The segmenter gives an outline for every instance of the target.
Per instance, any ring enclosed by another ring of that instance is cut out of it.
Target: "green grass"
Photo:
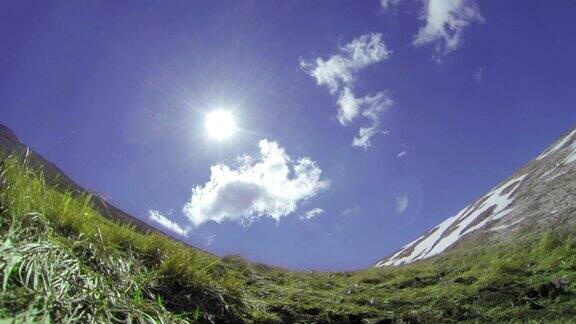
[[[129,226],[115,223],[100,216],[90,206],[90,196],[86,195],[76,199],[68,192],[62,192],[48,186],[41,174],[25,166],[21,159],[11,157],[3,162],[1,175],[2,182],[0,196],[1,228],[0,239],[6,243],[30,244],[39,242],[57,252],[64,259],[55,261],[76,260],[81,271],[80,277],[93,275],[103,282],[101,286],[86,284],[93,287],[90,291],[105,297],[116,288],[125,297],[119,298],[113,294],[103,299],[133,305],[135,313],[131,314],[124,309],[120,312],[132,317],[148,315],[137,309],[149,309],[151,316],[166,313],[165,308],[175,313],[185,313],[198,309],[207,317],[211,316],[220,319],[233,319],[245,311],[243,291],[240,286],[241,281],[230,280],[231,272],[220,275],[213,275],[214,269],[222,265],[219,259],[204,252],[186,247],[177,242],[157,233],[139,233]],[[8,278],[6,270],[10,263],[23,258],[34,258],[33,254],[12,259],[0,257],[4,265],[4,281]],[[94,307],[105,310],[110,308],[89,300],[85,306],[88,310]],[[16,281],[13,287],[31,289],[25,281],[18,281],[19,277],[11,277]],[[14,313],[7,304],[3,305],[4,298],[0,298],[0,307],[6,308],[8,314]],[[59,318],[57,314],[47,314],[53,318]],[[31,300],[29,307],[36,307]],[[162,299],[163,305],[155,302]],[[45,292],[35,291],[41,296]]]
[[[140,233],[132,227],[105,219],[91,208],[90,195],[74,198],[71,194],[47,184],[41,172],[26,166],[25,158],[10,157],[1,162],[0,185],[0,272],[2,287],[0,294],[0,318],[14,318],[21,321],[92,322],[235,322],[249,321],[260,322],[352,322],[357,321],[436,322],[463,321],[480,322],[569,321],[576,316],[576,243],[574,232],[568,229],[545,233],[527,231],[506,242],[462,248],[430,260],[396,268],[383,268],[341,273],[309,271],[297,272],[248,262],[237,256],[218,257],[186,246],[157,233]]]

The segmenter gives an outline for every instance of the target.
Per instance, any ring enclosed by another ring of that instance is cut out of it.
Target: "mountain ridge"
[[[153,231],[167,235],[166,233],[125,212],[95,193],[87,190],[73,180],[54,164],[19,140],[15,132],[7,126],[0,124],[0,157],[3,155],[7,156],[12,154],[25,156],[29,163],[34,167],[42,169],[48,183],[64,191],[70,191],[76,198],[85,193],[92,195],[91,203],[93,207],[104,216],[113,220],[134,225],[140,232]]]

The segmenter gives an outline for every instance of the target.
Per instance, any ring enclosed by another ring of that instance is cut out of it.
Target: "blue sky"
[[[6,1],[0,14],[0,122],[14,129],[22,141],[30,145],[87,188],[107,197],[121,208],[158,227],[160,222],[186,231],[183,240],[217,254],[237,253],[256,261],[298,269],[354,269],[370,265],[448,217],[504,179],[554,141],[576,122],[576,42],[575,2],[568,0],[551,3],[542,1],[378,0],[370,1],[241,1],[108,2]],[[226,141],[209,140],[204,125],[205,114],[219,108],[233,112],[239,130]]]

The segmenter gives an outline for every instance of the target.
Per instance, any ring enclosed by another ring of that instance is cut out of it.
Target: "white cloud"
[[[359,129],[359,134],[353,140],[352,146],[362,147],[366,149],[371,146],[370,138],[379,132],[384,132],[379,129],[380,121],[380,115],[387,109],[392,106],[393,102],[386,92],[379,92],[373,95],[369,94],[360,98],[356,98],[349,88],[345,86],[341,93],[337,103],[339,107],[338,114],[338,119],[342,125],[348,125],[360,114],[370,122],[369,126],[364,126]]]
[[[358,115],[361,108],[360,106],[362,100],[355,97],[349,87],[345,87],[341,92],[337,102],[338,107],[338,113],[337,117],[339,121],[342,125],[349,125]]]
[[[206,240],[206,244],[207,246],[211,246],[213,243],[216,236],[215,234],[211,233],[207,235]]]
[[[398,213],[402,213],[408,208],[409,204],[409,199],[407,196],[403,195],[396,198],[396,212]]]
[[[407,143],[403,143],[402,145],[401,143],[402,149],[397,155],[398,158],[402,158],[407,156],[413,149],[413,147],[410,147]]]
[[[300,217],[300,219],[311,219],[323,213],[324,211],[323,209],[319,208],[313,208],[315,209],[308,210],[305,214]]]
[[[369,94],[363,97],[357,98],[354,94],[353,89],[357,72],[369,66],[387,59],[391,53],[382,40],[382,35],[378,33],[371,33],[359,37],[339,49],[339,53],[325,59],[318,57],[313,62],[301,61],[301,67],[316,80],[317,84],[326,86],[333,95],[338,96],[337,104],[338,108],[337,118],[342,125],[350,125],[358,116],[362,116],[370,121],[369,126],[360,127],[358,136],[354,138],[352,146],[367,148],[371,145],[370,138],[379,132],[379,115],[393,104],[386,92],[379,92],[373,95]]]
[[[181,226],[175,222],[169,219],[158,211],[156,210],[149,210],[149,214],[148,217],[153,221],[161,225],[161,226],[174,233],[183,236],[187,236],[188,229],[186,229]]]
[[[352,145],[366,149],[371,146],[371,137],[380,132],[385,134],[388,132],[380,130],[380,115],[387,109],[392,106],[393,102],[385,92],[380,92],[374,95],[367,95],[362,98],[358,99],[361,106],[365,107],[362,112],[362,115],[370,121],[369,126],[360,127],[358,136],[354,137]]]
[[[474,0],[420,0],[423,4],[423,10],[420,17],[425,23],[413,40],[414,46],[421,46],[431,44],[435,44],[436,55],[436,59],[459,48],[463,41],[463,34],[466,27],[473,23],[482,23],[484,20]],[[386,10],[393,5],[398,4],[400,0],[381,0],[381,6]]]
[[[381,5],[384,9],[388,9],[390,6],[395,5],[398,3],[399,3],[400,0],[380,0]]]
[[[483,78],[483,67],[479,67],[476,71],[473,76],[477,84],[480,84]]]
[[[484,20],[473,0],[423,0],[425,4],[421,19],[427,23],[420,29],[413,42],[414,45],[419,46],[434,43],[437,54],[443,54],[451,52],[455,50],[461,45],[463,38],[463,30],[469,25],[475,22],[483,22]]]
[[[197,226],[208,221],[234,220],[243,223],[249,223],[259,217],[268,216],[277,220],[288,215],[296,210],[299,202],[306,200],[316,195],[319,191],[328,187],[330,182],[321,179],[321,170],[314,161],[306,157],[293,161],[276,142],[264,139],[259,142],[260,156],[256,158],[244,156],[238,160],[239,166],[233,169],[226,165],[220,164],[212,166],[210,179],[206,184],[197,186],[193,189],[191,200],[183,207],[184,214],[189,218],[193,225]]]
[[[361,208],[358,206],[352,206],[354,207],[350,207],[343,211],[342,214],[344,216],[348,216],[358,214],[361,212]]]
[[[319,57],[312,62],[301,61],[301,67],[314,77],[319,85],[324,85],[328,87],[332,93],[337,93],[344,86],[349,86],[353,84],[355,80],[355,73],[368,66],[382,61],[388,58],[391,52],[386,47],[382,40],[382,35],[378,33],[371,33],[359,37],[339,49],[339,54],[336,54],[325,60]]]

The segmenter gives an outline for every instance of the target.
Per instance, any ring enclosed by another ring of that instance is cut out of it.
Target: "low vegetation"
[[[513,321],[568,321],[576,317],[576,239],[570,230],[519,233],[514,240],[458,249],[441,257],[407,266],[338,273],[310,271],[296,272],[248,262],[237,256],[218,257],[181,244],[159,233],[142,233],[125,224],[118,224],[102,217],[90,207],[90,196],[75,197],[63,188],[54,188],[46,183],[41,171],[28,167],[25,158],[9,157],[1,162],[0,185],[0,318],[22,321],[87,322],[288,322],[429,322],[470,321],[474,322]]]

